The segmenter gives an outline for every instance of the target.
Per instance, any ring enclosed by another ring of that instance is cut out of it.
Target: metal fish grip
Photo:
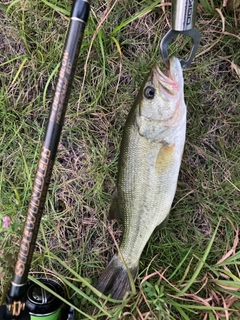
[[[186,60],[180,59],[181,65],[184,68],[189,66],[195,56],[199,46],[201,38],[200,32],[195,28],[194,29],[196,18],[197,0],[172,0],[171,25],[172,27],[163,38],[160,45],[160,49],[162,56],[164,62],[167,68],[169,68],[169,58],[168,47],[169,43],[175,39],[180,33],[191,38],[192,40],[192,48],[188,57]]]

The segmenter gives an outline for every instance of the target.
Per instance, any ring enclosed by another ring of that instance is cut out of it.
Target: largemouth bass
[[[144,82],[131,109],[126,121],[120,151],[117,185],[117,189],[109,212],[112,217],[122,218],[124,228],[122,241],[120,247],[120,253],[114,255],[109,264],[100,277],[96,285],[97,289],[106,294],[110,293],[113,299],[122,299],[131,286],[128,275],[128,269],[135,280],[141,254],[154,229],[163,223],[169,214],[176,190],[179,171],[185,142],[186,122],[186,106],[184,101],[183,78],[180,62],[176,57],[171,57],[170,62],[170,68],[164,73],[159,69],[158,64],[154,65]]]

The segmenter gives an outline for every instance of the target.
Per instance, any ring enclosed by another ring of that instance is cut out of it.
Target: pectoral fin
[[[176,144],[172,145],[163,144],[160,149],[156,160],[155,168],[158,174],[161,174],[167,171],[171,168],[174,161],[174,157],[175,145]]]

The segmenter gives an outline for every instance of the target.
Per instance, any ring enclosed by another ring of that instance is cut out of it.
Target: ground
[[[136,281],[136,295],[119,304],[106,302],[105,298],[99,299],[89,283],[93,284],[116,250],[115,241],[119,243],[122,231],[117,222],[108,220],[107,215],[115,185],[121,135],[128,112],[144,77],[153,63],[157,62],[163,67],[159,49],[160,41],[170,27],[170,4],[164,2],[116,0],[112,1],[95,1],[92,5],[90,17],[86,28],[65,120],[31,268],[31,275],[47,272],[71,282],[70,294],[74,294],[72,303],[77,308],[76,317],[83,319],[132,319],[211,319],[238,319],[240,307],[238,300],[240,277],[238,266],[239,246],[238,242],[240,178],[239,174],[240,144],[239,118],[240,114],[240,68],[239,41],[240,1],[214,1],[201,0],[198,5],[196,26],[202,36],[200,47],[191,66],[184,70],[185,98],[188,110],[187,117],[187,136],[177,190],[167,227],[159,233],[153,234],[141,257],[139,275]],[[7,228],[0,224],[0,266],[1,294],[11,278],[25,219],[38,159],[57,80],[57,75],[69,21],[70,5],[68,1],[2,1],[0,5],[0,140],[1,145],[0,156],[0,218],[9,217],[11,222]],[[185,57],[189,54],[191,42],[184,37],[179,37],[169,48],[169,53]]]

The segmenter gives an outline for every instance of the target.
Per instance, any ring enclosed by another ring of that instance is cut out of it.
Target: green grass
[[[239,211],[240,174],[240,139],[239,30],[240,8],[237,0],[232,8],[232,2],[224,9],[222,1],[201,0],[198,9],[197,27],[202,33],[201,46],[194,61],[188,69],[184,70],[185,86],[185,98],[188,109],[187,137],[176,195],[167,227],[159,233],[153,234],[141,257],[139,273],[136,283],[136,296],[131,296],[122,302],[115,302],[106,297],[101,297],[92,286],[115,251],[114,238],[119,243],[122,231],[117,222],[108,222],[107,215],[117,175],[117,164],[122,131],[128,112],[145,75],[155,61],[162,63],[159,51],[159,43],[168,29],[167,21],[170,17],[170,6],[164,12],[159,1],[94,1],[83,41],[52,178],[32,264],[31,277],[36,278],[36,273],[49,272],[63,280],[69,288],[77,319],[187,319],[239,319],[240,312],[238,227],[240,223]],[[68,25],[69,1],[14,1],[10,4],[0,4],[0,145],[0,282],[0,296],[11,278],[27,209],[38,158],[57,79],[57,70],[61,57]],[[185,39],[180,37],[169,47],[170,53],[186,56],[190,51]],[[3,228],[2,219],[5,215],[11,218],[10,228]],[[214,9],[221,9],[222,16]]]

